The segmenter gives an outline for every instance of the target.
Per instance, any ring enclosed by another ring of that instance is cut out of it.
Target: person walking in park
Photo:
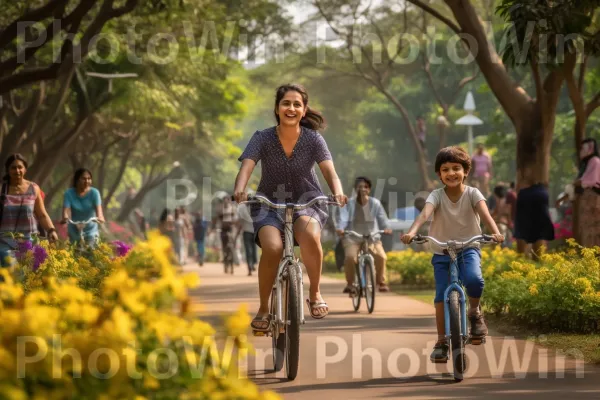
[[[587,247],[600,246],[600,157],[596,140],[589,138],[582,142],[579,155],[580,157],[580,167],[575,184],[575,191],[578,197],[577,202],[578,206],[577,227],[577,231],[580,244]]]
[[[208,221],[204,219],[202,211],[201,210],[196,213],[193,229],[193,234],[196,245],[197,251],[197,261],[200,266],[203,266],[204,262],[205,254],[205,239],[209,224]]]
[[[478,188],[482,192],[486,199],[490,196],[489,184],[492,176],[492,157],[486,152],[483,144],[478,144],[476,154],[472,155],[473,171],[473,186]]]
[[[184,265],[186,261],[186,256],[185,247],[187,242],[187,238],[188,228],[184,217],[181,213],[180,209],[176,207],[174,215],[174,224],[173,241],[177,257],[178,265]]]
[[[248,267],[248,276],[251,276],[256,269],[257,259],[257,246],[254,239],[254,228],[249,206],[242,204],[238,208],[238,219],[240,230],[239,228],[238,235],[240,231],[243,236],[242,238],[245,251],[246,262]]]
[[[5,267],[12,265],[13,253],[17,248],[19,240],[31,241],[32,237],[37,231],[38,222],[45,230],[50,241],[56,241],[58,237],[54,226],[46,211],[38,185],[25,179],[28,163],[21,154],[13,154],[6,159],[5,166],[5,174],[2,181],[0,196],[0,266]],[[22,234],[22,239],[15,239],[14,234]]]
[[[518,193],[516,203],[516,213],[514,223],[514,237],[517,241],[517,252],[521,254],[530,255],[534,260],[538,260],[547,244],[547,242],[555,239],[554,227],[551,218],[549,208],[549,199],[548,188],[546,184],[534,182],[524,176],[518,184]]]

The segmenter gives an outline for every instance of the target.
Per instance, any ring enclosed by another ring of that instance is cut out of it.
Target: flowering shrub
[[[215,330],[212,326],[188,314],[188,289],[197,286],[197,275],[178,275],[170,262],[170,240],[152,233],[148,242],[139,243],[132,250],[120,243],[101,244],[89,258],[78,257],[65,245],[50,246],[46,243],[22,246],[17,256],[18,265],[11,271],[7,269],[0,271],[5,281],[0,282],[0,391],[4,397],[14,399],[151,399],[167,398],[194,399],[222,398],[249,399],[276,399],[276,395],[270,392],[259,392],[257,387],[247,379],[238,377],[235,359],[229,361],[217,354]],[[251,318],[243,308],[225,320],[226,335],[234,340],[237,356],[244,354],[249,347],[245,336]]]
[[[577,332],[597,331],[600,320],[600,248],[584,248],[575,244],[573,240],[569,238],[569,247],[565,252],[545,254],[537,264],[528,260],[513,260],[505,267],[485,270],[486,284],[483,300],[486,307],[491,312],[507,314],[522,322],[535,325],[544,329]]]
[[[482,302],[487,312],[506,315],[520,322],[535,325],[544,329],[578,332],[598,331],[600,320],[600,248],[583,248],[569,238],[569,247],[562,252],[548,253],[537,263],[519,256],[514,250],[485,246],[482,250],[482,271],[485,281],[485,287]],[[410,250],[388,253],[388,271],[395,275],[396,282],[408,285],[417,285],[433,289],[435,284],[431,262],[432,254],[427,252],[417,252]],[[333,252],[328,252],[324,259],[326,263],[334,263]]]

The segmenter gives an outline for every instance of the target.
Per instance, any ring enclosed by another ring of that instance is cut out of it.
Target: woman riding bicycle
[[[257,192],[277,203],[305,203],[318,196],[323,195],[313,165],[318,164],[338,203],[345,205],[347,200],[334,167],[331,155],[324,139],[317,131],[325,127],[325,121],[319,113],[308,106],[308,94],[301,85],[289,84],[278,87],[276,94],[274,110],[277,126],[258,131],[254,134],[240,158],[242,164],[235,183],[234,196],[238,203],[247,200],[246,185],[257,163],[262,162],[262,176]],[[283,251],[283,240],[284,224],[282,216],[275,211],[253,203],[251,210],[256,242],[262,249],[258,272],[259,280],[260,306],[257,314],[252,323],[252,329],[259,330],[268,330],[269,298]],[[316,205],[305,210],[294,213],[294,238],[300,247],[302,260],[306,267],[310,283],[310,313],[313,318],[324,318],[328,313],[328,307],[321,296],[319,288],[323,255],[320,238],[322,228],[328,216],[323,206]]]
[[[65,224],[69,219],[76,221],[85,221],[91,218],[96,217],[99,223],[104,223],[104,217],[101,204],[101,197],[100,193],[97,189],[92,187],[92,173],[83,167],[75,171],[73,179],[73,186],[65,191],[63,207],[63,218],[60,223]],[[98,223],[91,222],[85,226],[83,232],[84,240],[89,246],[94,247],[99,235]],[[75,225],[69,223],[68,228],[69,239],[73,243],[77,243],[80,239],[80,233]]]

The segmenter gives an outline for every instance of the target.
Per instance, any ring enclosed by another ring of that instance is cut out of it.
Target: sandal
[[[390,291],[389,287],[385,284],[381,284],[379,287],[379,292],[388,292]]]
[[[252,321],[250,325],[254,332],[266,332],[270,331],[270,319],[271,321],[269,314],[266,314],[262,316],[256,316]]]
[[[321,319],[328,315],[328,308],[327,303],[322,300],[319,300],[312,302],[308,299],[306,299],[311,317],[315,319]],[[316,310],[320,309],[321,308],[325,308],[325,312],[322,314],[317,313]]]

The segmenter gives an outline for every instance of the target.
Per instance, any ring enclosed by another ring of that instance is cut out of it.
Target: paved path
[[[322,293],[330,308],[330,315],[322,320],[313,320],[306,311],[307,322],[301,329],[301,356],[298,376],[294,382],[287,381],[283,371],[276,373],[272,372],[271,338],[251,338],[258,352],[248,360],[247,373],[257,384],[280,393],[286,399],[363,399],[386,398],[431,399],[578,399],[600,399],[600,368],[561,355],[534,345],[530,342],[496,335],[492,330],[486,346],[468,346],[469,364],[468,376],[462,383],[455,383],[452,377],[450,364],[431,364],[428,359],[436,337],[433,306],[410,298],[389,293],[377,294],[374,314],[368,315],[364,301],[358,314],[352,311],[351,299],[342,294],[343,282],[324,277],[322,281]],[[202,267],[186,266],[185,270],[199,273],[202,285],[194,291],[194,307],[202,318],[217,324],[222,314],[236,311],[240,303],[247,303],[252,314],[258,307],[258,284],[256,276],[248,277],[245,267],[236,267],[234,276],[225,276],[220,265],[208,264]],[[305,292],[309,285],[305,280]]]

